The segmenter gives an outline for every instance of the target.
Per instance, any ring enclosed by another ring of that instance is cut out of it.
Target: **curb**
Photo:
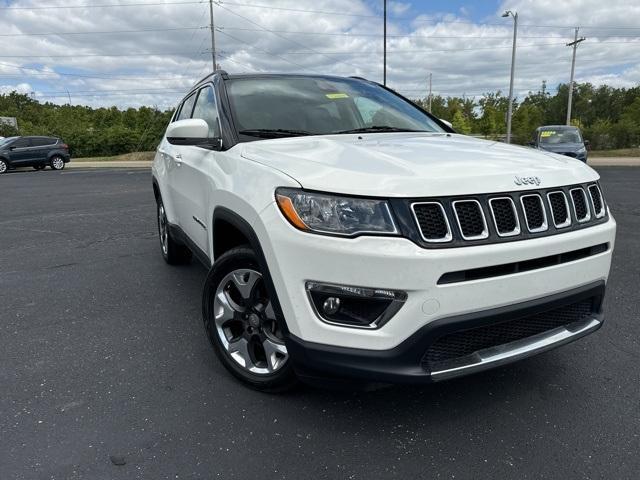
[[[108,161],[92,162],[72,161],[66,165],[66,168],[72,169],[85,168],[95,169],[100,168],[137,168],[150,169],[152,165],[152,161]]]

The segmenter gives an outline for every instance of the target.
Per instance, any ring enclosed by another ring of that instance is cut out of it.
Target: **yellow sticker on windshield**
[[[349,98],[349,96],[345,93],[330,93],[326,94],[326,97],[330,99],[334,99]]]
[[[541,133],[541,137],[550,137],[554,135],[555,135],[556,132],[554,131],[542,131]]]

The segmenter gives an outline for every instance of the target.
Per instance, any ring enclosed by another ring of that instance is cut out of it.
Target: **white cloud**
[[[477,95],[491,91],[508,89],[511,48],[512,20],[499,17],[504,9],[518,10],[520,23],[516,69],[516,92],[521,95],[547,81],[550,88],[568,80],[572,50],[564,45],[574,35],[570,25],[584,25],[581,33],[589,38],[579,46],[575,80],[623,86],[636,85],[640,76],[640,8],[622,0],[566,2],[543,0],[504,0],[493,16],[482,23],[469,23],[464,10],[444,15],[416,17],[410,24],[391,21],[388,27],[388,84],[411,97],[426,96],[426,76],[432,71],[434,92],[446,95]],[[2,89],[27,88],[39,98],[66,104],[68,89],[74,103],[127,106],[152,105],[171,107],[188,87],[211,70],[208,5],[196,4],[109,8],[40,10],[4,10],[0,16],[0,33],[114,31],[164,29],[138,33],[2,37],[9,47],[0,51],[0,81]],[[319,73],[363,76],[378,81],[382,80],[382,19],[365,0],[286,0],[229,2],[216,7],[218,63],[229,72],[262,71]],[[389,2],[394,16],[408,16],[412,2]],[[88,0],[47,0],[47,5],[87,5]],[[12,6],[40,6],[38,0],[16,0]],[[268,4],[278,8],[269,9],[240,6],[233,3]],[[298,10],[347,13],[354,16],[302,12]],[[92,98],[86,94],[92,90],[108,91]],[[605,26],[628,26],[636,29],[601,29]],[[117,56],[134,53],[152,53],[156,55]],[[54,74],[69,71],[83,76]],[[539,26],[559,25],[553,28]]]

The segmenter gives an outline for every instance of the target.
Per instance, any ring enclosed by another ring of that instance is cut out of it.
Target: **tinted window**
[[[220,131],[218,118],[218,114],[215,96],[213,89],[211,86],[201,89],[193,113],[192,118],[196,118],[205,120],[209,126],[209,138],[220,137]]]
[[[378,85],[353,79],[345,79],[305,77],[254,77],[230,79],[226,82],[232,107],[235,123],[238,130],[269,129],[303,130],[315,134],[329,134],[345,130],[374,127],[435,132],[443,131],[434,120],[411,103]]]
[[[175,120],[180,120],[187,119],[191,118],[191,115],[196,97],[196,94],[194,93],[184,101],[181,109],[179,114]]]
[[[17,148],[21,148],[30,146],[30,139],[26,138],[19,138],[19,139],[12,143],[11,146]]]
[[[56,143],[56,139],[52,138],[44,137],[36,137],[31,140],[31,144],[34,146],[45,146],[52,145]]]

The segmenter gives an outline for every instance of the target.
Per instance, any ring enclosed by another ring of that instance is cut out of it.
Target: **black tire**
[[[172,237],[161,197],[157,199],[157,224],[162,256],[166,262],[171,265],[180,265],[189,263],[191,259],[192,255],[191,251],[184,245],[177,243]]]
[[[273,393],[287,391],[299,384],[284,344],[284,336],[275,320],[275,313],[273,309],[274,299],[269,297],[256,254],[249,247],[238,247],[228,251],[218,258],[208,273],[203,290],[203,320],[207,335],[216,355],[227,370],[247,386],[260,391]],[[260,276],[250,285],[246,284],[251,293],[247,296],[256,303],[244,302],[238,295],[240,291],[233,292],[235,281],[226,279],[239,275],[235,272],[251,272]],[[214,313],[220,309],[219,296],[222,292],[228,298],[235,297],[232,301],[227,300],[227,306],[240,306],[241,310],[234,310],[231,319],[216,323]],[[245,348],[247,359],[243,365],[233,357],[239,353],[231,347],[240,341],[248,342]],[[268,344],[271,354],[266,353]],[[226,331],[234,338],[228,338]],[[271,348],[277,344],[277,350]]]
[[[7,172],[9,168],[9,167],[6,161],[1,159],[0,160],[0,174],[3,174]]]
[[[65,168],[65,164],[64,159],[60,156],[58,155],[54,155],[50,160],[50,166],[52,170],[60,171],[64,169]]]

